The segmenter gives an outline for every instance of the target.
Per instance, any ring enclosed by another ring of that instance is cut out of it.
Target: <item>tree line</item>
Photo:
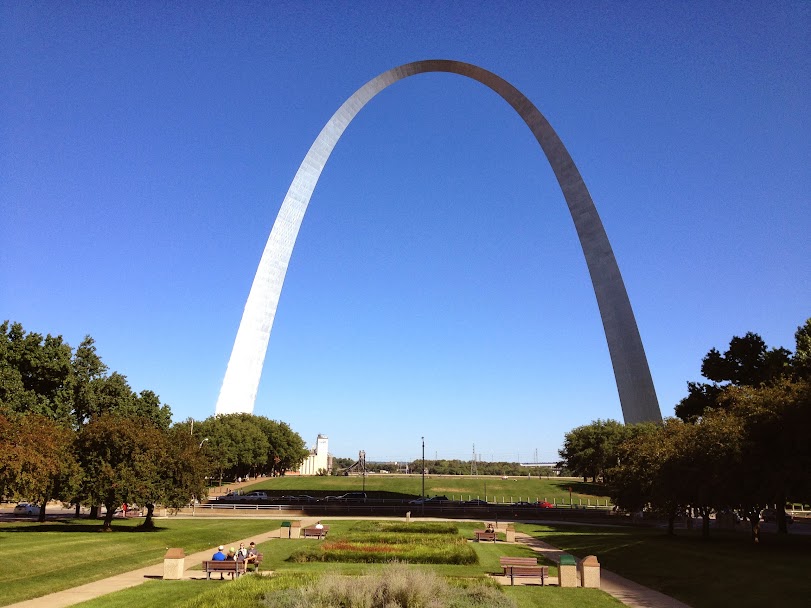
[[[702,517],[702,535],[708,538],[711,514],[736,514],[750,522],[753,540],[758,542],[761,513],[769,505],[775,505],[779,532],[787,532],[785,509],[786,502],[811,503],[811,318],[795,332],[795,352],[782,348],[768,348],[760,336],[751,332],[742,337],[733,337],[724,353],[712,348],[702,360],[701,374],[708,382],[688,382],[688,394],[675,408],[676,417],[665,420],[662,424],[646,423],[627,426],[612,420],[598,420],[568,432],[559,453],[564,465],[578,475],[603,481],[616,505],[630,511],[648,510],[666,518],[670,535],[677,517],[688,512]]]
[[[125,502],[139,504],[148,509],[144,527],[150,528],[156,503],[175,509],[207,495],[209,479],[253,475],[278,475],[298,466],[307,455],[304,440],[285,423],[247,414],[213,416],[197,423],[191,420],[172,424],[170,408],[151,390],[133,391],[124,375],[109,371],[97,352],[94,340],[88,335],[75,350],[60,337],[25,331],[20,323],[0,323],[0,496],[41,505],[39,520],[44,521],[49,500],[59,500],[79,506],[106,506],[104,529],[109,529],[117,506]]]

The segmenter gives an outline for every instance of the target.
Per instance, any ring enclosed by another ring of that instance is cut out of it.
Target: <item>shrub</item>
[[[514,602],[503,594],[500,589],[484,583],[470,582],[463,586],[452,586],[440,577],[429,571],[408,569],[404,564],[394,563],[388,567],[373,574],[355,577],[330,574],[301,588],[280,590],[264,598],[261,605],[267,608],[331,608],[337,606],[344,608],[515,608]]]

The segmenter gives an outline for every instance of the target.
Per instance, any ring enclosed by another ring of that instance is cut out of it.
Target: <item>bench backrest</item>
[[[502,556],[500,559],[500,566],[537,566],[537,558],[533,557],[513,557]]]
[[[245,569],[246,564],[244,561],[222,560],[205,560],[203,563],[204,570],[219,571],[232,571],[237,572]]]

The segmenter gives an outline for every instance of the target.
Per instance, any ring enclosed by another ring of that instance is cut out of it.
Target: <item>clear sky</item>
[[[211,416],[256,266],[284,194],[313,139],[340,104],[367,80],[396,65],[433,57],[475,63],[505,78],[532,100],[557,131],[584,176],[613,246],[634,308],[664,416],[670,416],[708,350],[750,330],[760,333],[770,346],[793,347],[793,331],[811,315],[811,2],[761,2],[1,2],[0,10],[0,317],[21,322],[28,331],[59,333],[74,347],[89,333],[109,367],[126,375],[135,390],[152,389],[171,407],[176,420]],[[286,421],[312,445],[318,433],[328,434],[333,454],[352,457],[363,448],[369,460],[417,458],[424,435],[427,456],[468,459],[475,445],[482,459],[554,460],[565,431],[598,418],[622,417],[595,296],[567,207],[542,152],[519,116],[488,88],[460,76],[430,73],[398,82],[375,98],[348,128],[323,172],[301,229],[276,318],[254,413]]]

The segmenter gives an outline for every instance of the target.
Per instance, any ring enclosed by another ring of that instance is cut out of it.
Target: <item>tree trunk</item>
[[[676,517],[674,513],[670,513],[668,517],[667,535],[670,536],[674,536],[675,534],[674,529],[674,525]]]
[[[153,519],[153,514],[155,505],[152,503],[147,503],[147,514],[143,523],[139,527],[146,530],[153,530],[155,527]]]
[[[107,511],[104,520],[102,530],[107,532],[112,531],[112,526],[111,528],[112,520],[115,512],[114,501],[110,501],[105,503]]]
[[[702,518],[702,539],[707,540],[710,538],[710,516],[711,508],[699,508],[699,512]]]
[[[45,522],[46,512],[46,506],[50,499],[50,491],[44,497],[42,503],[40,511],[38,518],[38,522],[42,523]]]
[[[750,519],[752,534],[753,543],[757,544],[759,543],[760,521],[759,515],[756,519]]]
[[[779,534],[788,534],[787,519],[785,508],[785,496],[781,491],[776,500],[775,509],[775,513],[777,525],[777,530]]]
[[[80,517],[81,513],[81,505],[78,501],[75,506],[75,517],[78,518]]]

